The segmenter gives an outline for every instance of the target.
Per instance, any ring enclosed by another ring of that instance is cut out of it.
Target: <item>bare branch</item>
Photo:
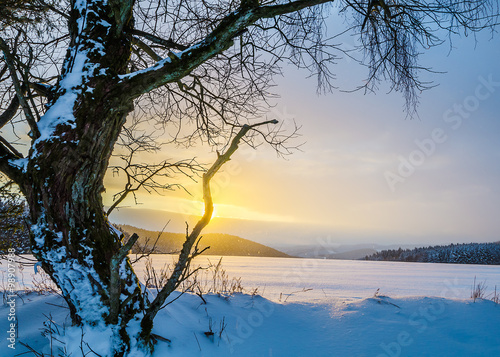
[[[190,46],[184,46],[186,45],[179,44],[170,39],[166,40],[152,34],[136,29],[132,29],[131,32],[134,35],[142,37],[154,43],[165,47],[166,48],[171,49],[175,49],[181,51],[187,50],[186,49]]]
[[[114,203],[108,208],[107,215],[109,216],[115,208],[119,206],[129,195],[134,193],[141,189],[145,190],[149,193],[154,192],[160,194],[164,191],[169,191],[177,189],[184,189],[183,185],[176,183],[172,183],[172,179],[179,175],[187,177],[194,181],[200,174],[204,170],[202,166],[197,163],[195,159],[189,159],[176,161],[164,160],[157,164],[136,162],[136,157],[145,152],[149,154],[158,153],[163,144],[158,143],[158,137],[149,131],[143,132],[136,127],[142,122],[134,116],[131,125],[124,128],[121,134],[121,139],[117,144],[117,152],[113,155],[121,160],[122,164],[113,164],[109,167],[112,171],[114,176],[118,176],[124,173],[126,181],[123,189],[119,192],[113,195]]]
[[[14,96],[10,104],[6,110],[0,115],[0,129],[13,119],[16,114],[19,107],[20,102],[18,96]]]
[[[0,143],[1,143],[13,153],[16,157],[17,158],[23,158],[23,155],[16,150],[8,141],[1,136],[0,137]]]
[[[210,182],[213,177],[220,169],[231,157],[238,148],[239,144],[242,139],[250,130],[262,125],[271,124],[276,124],[278,120],[272,120],[250,125],[245,125],[241,128],[236,136],[232,139],[231,144],[224,154],[218,154],[217,160],[214,163],[203,176],[203,194],[205,205],[205,211],[202,217],[197,223],[190,234],[186,228],[186,239],[173,272],[165,285],[150,305],[147,310],[141,324],[146,324],[151,323],[169,295],[174,291],[182,280],[182,276],[186,272],[190,262],[195,256],[201,254],[196,248],[195,254],[191,254],[192,247],[196,243],[203,228],[210,222],[213,211],[213,202],[210,187]]]
[[[161,61],[162,59],[154,50],[137,37],[134,37],[133,39],[133,43],[136,45],[150,56],[153,60],[157,61]]]
[[[0,36],[0,48],[4,54],[5,61],[9,69],[10,73],[16,92],[20,104],[23,109],[27,121],[32,131],[32,135],[36,138],[40,136],[39,130],[35,120],[35,118],[27,101],[24,95],[25,91],[23,89],[16,72],[15,61],[12,57],[10,50],[6,42]]]
[[[25,176],[23,172],[21,167],[16,166],[13,162],[23,156],[17,152],[5,139],[1,138],[0,143],[0,171],[7,175],[8,177],[16,183],[20,183]]]
[[[120,266],[124,260],[134,244],[135,244],[139,237],[135,232],[127,242],[119,250],[112,258],[109,265],[110,273],[109,293],[110,305],[110,316],[109,318],[111,321],[118,320],[118,317],[121,305],[120,298],[122,287],[121,288],[122,282],[120,278]],[[129,298],[133,298],[133,295],[130,295]],[[129,265],[130,263],[128,260],[127,262]],[[138,291],[134,292],[138,294]]]
[[[395,91],[401,91],[410,104],[414,104],[419,90],[429,87],[417,77],[422,70],[417,61],[420,51],[443,43],[442,34],[475,31],[495,24],[499,1],[487,0],[453,1],[353,0],[337,1],[340,20],[353,20],[335,35],[328,34],[328,5],[334,0],[276,0],[150,1],[116,0],[101,1],[5,0],[9,5],[0,7],[0,47],[4,55],[0,60],[0,125],[9,123],[17,141],[7,141],[7,136],[0,137],[0,170],[16,182],[26,198],[33,230],[31,251],[62,290],[74,324],[93,325],[110,324],[116,356],[126,354],[135,340],[148,354],[152,335],[153,319],[171,293],[192,274],[190,267],[194,258],[205,251],[199,247],[202,230],[210,221],[214,208],[210,183],[242,142],[256,148],[264,140],[279,153],[289,153],[288,139],[296,137],[297,126],[284,130],[284,126],[261,127],[266,124],[276,124],[275,119],[251,125],[268,117],[274,75],[280,74],[282,63],[290,63],[317,76],[320,91],[332,89],[335,77],[332,67],[340,55],[354,53],[341,42],[346,35],[358,35],[369,72],[366,90],[375,89],[379,80],[388,79]],[[145,298],[126,252],[137,242],[137,235],[128,241],[111,227],[104,211],[102,195],[106,170],[111,167],[114,174],[124,175],[125,187],[113,197],[115,201],[108,213],[139,189],[156,192],[181,186],[171,183],[175,175],[182,174],[194,178],[198,173],[195,161],[179,159],[152,164],[151,155],[159,152],[160,142],[188,148],[198,141],[222,152],[203,176],[204,214],[194,227],[188,227],[183,245],[173,271],[150,306],[145,307]],[[26,138],[27,125],[31,128],[30,156],[24,159],[15,144]],[[138,125],[127,126],[128,114],[137,112],[148,131]],[[141,332],[130,330],[130,322],[143,315]],[[137,163],[138,156],[148,157],[149,163]],[[37,126],[43,133],[43,140],[37,140]],[[20,13],[9,4],[20,4]]]

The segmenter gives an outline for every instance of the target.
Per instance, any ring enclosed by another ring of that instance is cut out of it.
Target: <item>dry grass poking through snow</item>
[[[222,265],[222,258],[220,258],[217,263],[213,263],[209,260],[208,267],[203,267],[199,266],[192,268],[177,290],[184,292],[189,292],[194,293],[204,300],[203,295],[208,294],[216,294],[220,296],[228,297],[237,293],[241,293],[245,290],[242,285],[241,278],[230,278]],[[158,269],[154,268],[152,259],[148,257],[146,262],[144,278],[144,284],[147,289],[154,289],[158,292],[164,286],[171,274],[174,266],[173,264],[165,264],[162,268]]]
[[[471,289],[471,295],[470,297],[475,303],[477,299],[483,300],[487,299],[487,288],[486,283],[485,281],[481,282],[477,282],[475,276],[474,279],[473,285]],[[494,291],[490,296],[491,296],[490,300],[497,304],[500,304],[500,292],[497,291],[497,286],[495,286]]]
[[[28,284],[22,279],[16,281],[18,289],[15,294],[22,299],[22,296],[34,293],[39,295],[52,294],[60,294],[60,291],[57,286],[46,272],[39,267],[36,271],[30,274],[31,280]],[[0,291],[2,291],[3,301],[5,305],[7,299],[7,295],[11,293],[8,287],[8,280],[4,271],[2,273],[0,284]],[[23,276],[22,272],[26,267],[22,264],[18,264],[17,267],[21,277]],[[30,264],[28,268],[32,268]]]

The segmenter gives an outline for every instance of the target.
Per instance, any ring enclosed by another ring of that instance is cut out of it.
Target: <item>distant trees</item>
[[[25,206],[24,202],[16,203],[0,200],[0,254],[5,254],[9,248],[15,248],[16,254],[24,254],[29,253],[29,248],[30,246],[28,229],[25,220],[26,217]]]
[[[440,44],[449,33],[477,31],[496,25],[498,1],[445,1],[221,0],[206,1],[184,0],[165,1],[103,0],[8,0],[2,2],[0,30],[0,170],[17,185],[27,204],[31,251],[58,286],[68,306],[73,324],[84,327],[103,326],[113,338],[113,350],[105,354],[115,356],[151,352],[155,346],[151,335],[155,316],[169,295],[189,273],[189,262],[201,252],[197,244],[200,233],[210,220],[213,208],[209,181],[241,144],[257,145],[265,141],[280,153],[288,153],[287,139],[295,132],[283,133],[275,120],[261,119],[267,115],[274,75],[279,74],[283,63],[293,64],[316,76],[320,92],[333,90],[334,66],[340,54],[352,54],[335,35],[327,33],[328,12],[339,14],[339,35],[348,31],[359,40],[358,50],[365,54],[368,77],[363,89],[374,90],[381,80],[388,80],[394,90],[404,93],[408,110],[415,109],[418,93],[428,85],[420,81],[418,56],[421,51]],[[104,179],[114,152],[121,142],[127,147],[123,165],[114,168],[127,176],[125,187],[115,197],[118,202],[139,189],[159,190],[173,188],[174,175],[202,176],[205,205],[204,217],[187,233],[175,269],[158,295],[152,299],[143,291],[127,255],[137,240],[137,234],[125,242],[122,234],[111,225],[103,205]],[[169,159],[157,164],[146,161],[136,165],[137,154],[156,150],[161,139],[170,143],[185,158],[170,164]],[[203,175],[187,148],[198,142],[204,144],[218,153],[212,166],[203,168]],[[155,135],[145,135],[147,128],[154,128]]]
[[[30,245],[28,228],[26,223],[27,213],[26,205],[20,194],[16,192],[12,182],[0,174],[0,254],[5,254],[9,248],[15,248],[16,253],[21,254],[29,252]]]
[[[494,243],[481,243],[453,244],[445,246],[433,246],[410,249],[385,250],[366,257],[365,260],[388,261],[419,262],[440,263],[473,264],[500,265],[500,242]]]

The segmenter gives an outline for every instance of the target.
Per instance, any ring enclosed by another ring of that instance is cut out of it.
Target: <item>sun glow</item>
[[[215,204],[213,204],[213,209],[212,213],[211,218],[212,219],[219,216],[217,214],[218,212],[217,205]],[[205,213],[205,210],[204,203],[200,202],[196,202],[201,206],[200,212],[202,217]]]

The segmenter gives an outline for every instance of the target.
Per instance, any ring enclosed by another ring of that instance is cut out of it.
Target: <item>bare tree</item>
[[[367,54],[368,78],[366,89],[375,89],[379,80],[388,79],[395,90],[403,92],[409,109],[416,106],[416,93],[427,85],[419,80],[418,54],[420,49],[439,45],[442,37],[461,30],[474,31],[495,26],[498,10],[496,1],[418,1],[248,0],[178,1],[90,0],[37,0],[32,2],[12,1],[1,11],[0,48],[4,56],[0,63],[0,170],[19,186],[29,208],[32,252],[59,287],[69,307],[74,325],[107,325],[115,336],[113,356],[123,356],[135,349],[153,351],[151,335],[154,317],[167,297],[188,273],[189,261],[197,255],[196,242],[211,216],[210,179],[231,155],[242,140],[251,145],[266,141],[282,154],[287,152],[286,139],[295,133],[284,134],[260,117],[266,115],[274,75],[280,73],[280,64],[289,62],[318,76],[318,89],[325,92],[333,88],[333,66],[341,55],[350,55],[337,38],[325,36],[329,12],[337,12],[349,23],[344,30],[359,35],[361,50]],[[114,167],[127,177],[127,186],[115,196],[118,204],[122,198],[140,188],[172,188],[171,175],[183,170],[189,175],[199,173],[199,166],[189,157],[182,161],[137,166],[132,159],[137,150],[146,150],[151,143],[142,139],[127,118],[131,112],[165,134],[165,141],[187,146],[200,140],[221,150],[216,162],[203,175],[206,210],[203,219],[188,233],[174,273],[153,302],[146,300],[127,256],[137,236],[124,243],[122,234],[110,225],[102,203],[103,182],[116,143],[123,137],[130,153],[122,155],[124,164]],[[131,333],[127,327],[140,324],[140,333]]]

